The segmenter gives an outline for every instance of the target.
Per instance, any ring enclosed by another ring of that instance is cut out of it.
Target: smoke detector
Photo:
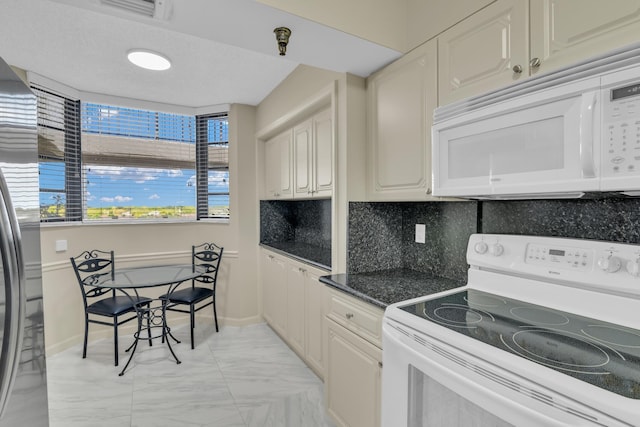
[[[128,12],[143,16],[164,20],[168,20],[171,10],[170,0],[99,0],[102,4]]]

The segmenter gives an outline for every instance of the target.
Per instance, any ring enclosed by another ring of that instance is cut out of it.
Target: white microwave
[[[621,192],[631,195],[640,195],[640,55],[640,47],[615,52],[550,74],[533,78],[506,88],[436,109],[432,129],[433,195],[489,199],[558,198],[580,197],[589,192]]]

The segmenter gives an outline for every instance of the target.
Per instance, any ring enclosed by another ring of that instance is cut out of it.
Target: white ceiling
[[[398,52],[264,5],[253,0],[168,0],[168,15],[165,19],[143,17],[101,4],[99,0],[0,0],[0,57],[10,64],[36,73],[82,91],[197,108],[212,105],[238,103],[257,105],[300,63],[326,69],[366,76],[399,56]],[[160,52],[170,58],[173,64],[170,70],[158,72],[145,71],[127,62],[126,52],[133,48],[143,48]],[[286,26],[293,30],[286,57],[279,56],[273,28]]]

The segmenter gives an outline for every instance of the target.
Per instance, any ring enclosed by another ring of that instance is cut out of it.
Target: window
[[[229,172],[228,149],[228,118],[226,114],[220,115],[201,116],[197,117],[198,130],[197,135],[197,166],[198,173],[197,177],[198,199],[198,218],[217,218],[229,216]]]
[[[82,103],[55,96],[55,103],[48,99],[53,95],[38,89],[39,110],[43,112],[39,119],[39,134],[41,185],[41,221],[108,221],[120,219],[138,220],[229,218],[228,123],[226,114],[196,117],[92,103]]]
[[[82,220],[82,215],[80,168],[80,130],[79,121],[80,105],[79,101],[71,100],[40,88],[33,88],[38,100],[38,138],[40,193],[40,217],[43,222]]]

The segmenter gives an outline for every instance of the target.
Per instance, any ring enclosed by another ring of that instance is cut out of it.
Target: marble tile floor
[[[112,341],[108,339],[90,343],[86,360],[81,358],[81,344],[47,359],[50,427],[164,427],[214,426],[219,427],[270,427],[283,426],[300,427],[333,426],[324,410],[322,382],[266,324],[258,324],[244,327],[225,326],[217,334],[212,324],[211,328],[196,326],[196,349],[190,350],[188,326],[174,328],[173,332],[182,343],[174,345],[174,350],[183,363],[177,366],[166,346],[156,340],[152,348],[142,341],[124,377],[117,376],[127,359],[125,334],[121,338],[120,368],[113,365]]]

